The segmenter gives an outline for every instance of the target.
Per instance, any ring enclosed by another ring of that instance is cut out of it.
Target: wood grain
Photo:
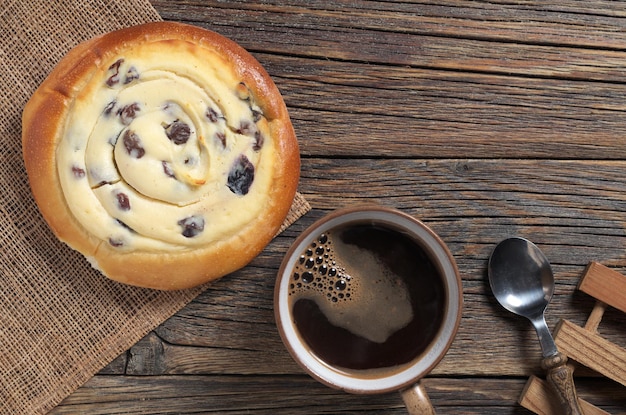
[[[596,262],[591,262],[579,284],[578,289],[598,300],[619,310],[626,313],[626,276],[623,275],[603,265]]]
[[[566,320],[564,320],[558,329],[555,339],[559,348],[571,358],[588,367],[621,384],[626,387],[626,350],[606,340],[599,335],[590,332]]]
[[[533,376],[529,380],[524,389],[520,403],[521,405],[539,415],[557,415],[563,412],[560,406],[556,404],[558,400],[554,398],[552,391],[547,382]],[[579,404],[585,415],[610,415],[607,412],[592,405],[589,402],[579,399]]]
[[[318,156],[432,158],[438,157],[461,158],[500,158],[505,157],[574,159],[605,158],[624,158],[624,150],[619,141],[626,131],[624,121],[615,114],[623,104],[618,95],[623,86],[569,82],[560,80],[517,78],[480,74],[459,74],[411,68],[372,67],[368,64],[332,62],[328,63],[307,62],[306,67],[297,67],[297,57],[257,56],[275,76],[289,106],[304,155]],[[335,145],[337,135],[342,137],[342,146]]]
[[[63,404],[52,411],[51,415],[86,413],[94,415],[108,415],[116,413],[148,414],[159,413],[220,413],[247,414],[306,413],[311,414],[334,413],[341,407],[341,413],[351,414],[374,413],[406,414],[400,395],[395,393],[369,396],[347,394],[325,387],[306,376],[263,376],[254,378],[237,376],[176,376],[122,377],[98,375],[66,400]],[[524,379],[494,379],[484,378],[462,379],[426,378],[423,384],[439,414],[497,415],[502,413],[529,414],[525,409],[512,407],[525,383]],[[602,408],[613,414],[619,414],[626,404],[626,399],[613,384],[600,380],[578,383],[579,390],[586,395],[592,388],[601,389],[595,397],[603,400]]]
[[[530,375],[543,375],[539,343],[530,323],[503,310],[491,295],[486,276],[487,259],[498,241],[518,234],[534,241],[551,261],[557,282],[554,297],[546,313],[551,329],[563,318],[582,327],[594,306],[594,299],[576,289],[587,264],[594,260],[619,272],[626,271],[626,65],[626,3],[611,1],[438,1],[268,0],[260,1],[152,0],[155,7],[165,19],[199,25],[226,35],[248,49],[267,69],[285,98],[299,140],[302,159],[300,190],[314,209],[279,236],[247,267],[214,283],[207,291],[117,359],[52,413],[269,413],[309,414],[316,413],[406,413],[400,395],[356,396],[325,388],[303,373],[286,352],[275,327],[272,302],[275,276],[284,254],[299,233],[327,213],[340,207],[373,202],[398,208],[424,221],[446,241],[458,264],[463,279],[464,309],[459,332],[447,356],[423,383],[432,402],[441,414],[530,414],[516,402]],[[576,367],[575,380],[579,397],[611,414],[625,413],[626,389],[588,369]],[[608,308],[598,329],[604,338],[622,347],[626,346],[626,315]]]

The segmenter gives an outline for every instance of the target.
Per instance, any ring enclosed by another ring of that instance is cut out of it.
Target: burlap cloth
[[[108,280],[93,270],[81,256],[57,241],[41,217],[30,193],[21,154],[21,112],[30,95],[64,54],[79,42],[108,31],[161,18],[147,0],[90,0],[76,1],[22,0],[3,0],[0,4],[0,80],[2,88],[0,120],[0,414],[45,413],[124,351],[202,292],[207,286],[176,292],[162,292],[125,286]],[[284,227],[289,225],[310,208],[299,194]]]

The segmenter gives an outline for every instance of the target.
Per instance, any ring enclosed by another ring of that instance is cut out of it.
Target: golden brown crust
[[[282,97],[267,73],[253,57],[237,44],[213,32],[192,26],[175,23],[157,22],[133,27],[104,35],[81,44],[69,52],[33,95],[23,112],[23,155],[32,191],[42,214],[56,235],[63,241],[88,257],[94,257],[100,269],[111,279],[137,286],[168,290],[192,287],[220,277],[244,266],[262,251],[277,232],[288,212],[294,197],[299,178],[300,161],[297,141]],[[176,252],[140,251],[122,252],[88,233],[70,212],[62,190],[57,170],[55,153],[73,101],[78,92],[87,87],[93,73],[119,51],[138,41],[176,39],[214,47],[235,68],[243,82],[248,86],[269,122],[276,159],[275,173],[271,183],[269,203],[254,220],[228,239],[218,241],[207,246]]]

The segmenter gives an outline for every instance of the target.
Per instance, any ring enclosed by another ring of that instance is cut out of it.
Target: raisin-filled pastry
[[[300,161],[297,142],[282,96],[262,66],[239,45],[213,32],[185,24],[160,22],[141,25],[109,33],[81,44],[69,52],[35,92],[23,111],[23,155],[31,187],[40,211],[58,238],[87,257],[94,267],[113,280],[132,285],[167,290],[192,287],[217,278],[244,266],[260,253],[278,231],[292,204],[299,178]]]

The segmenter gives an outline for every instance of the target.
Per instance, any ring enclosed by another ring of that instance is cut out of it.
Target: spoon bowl
[[[497,245],[490,258],[488,268],[489,281],[494,295],[500,304],[506,309],[516,314],[532,319],[543,314],[552,297],[554,289],[554,278],[549,261],[536,245],[524,238],[509,238]]]

